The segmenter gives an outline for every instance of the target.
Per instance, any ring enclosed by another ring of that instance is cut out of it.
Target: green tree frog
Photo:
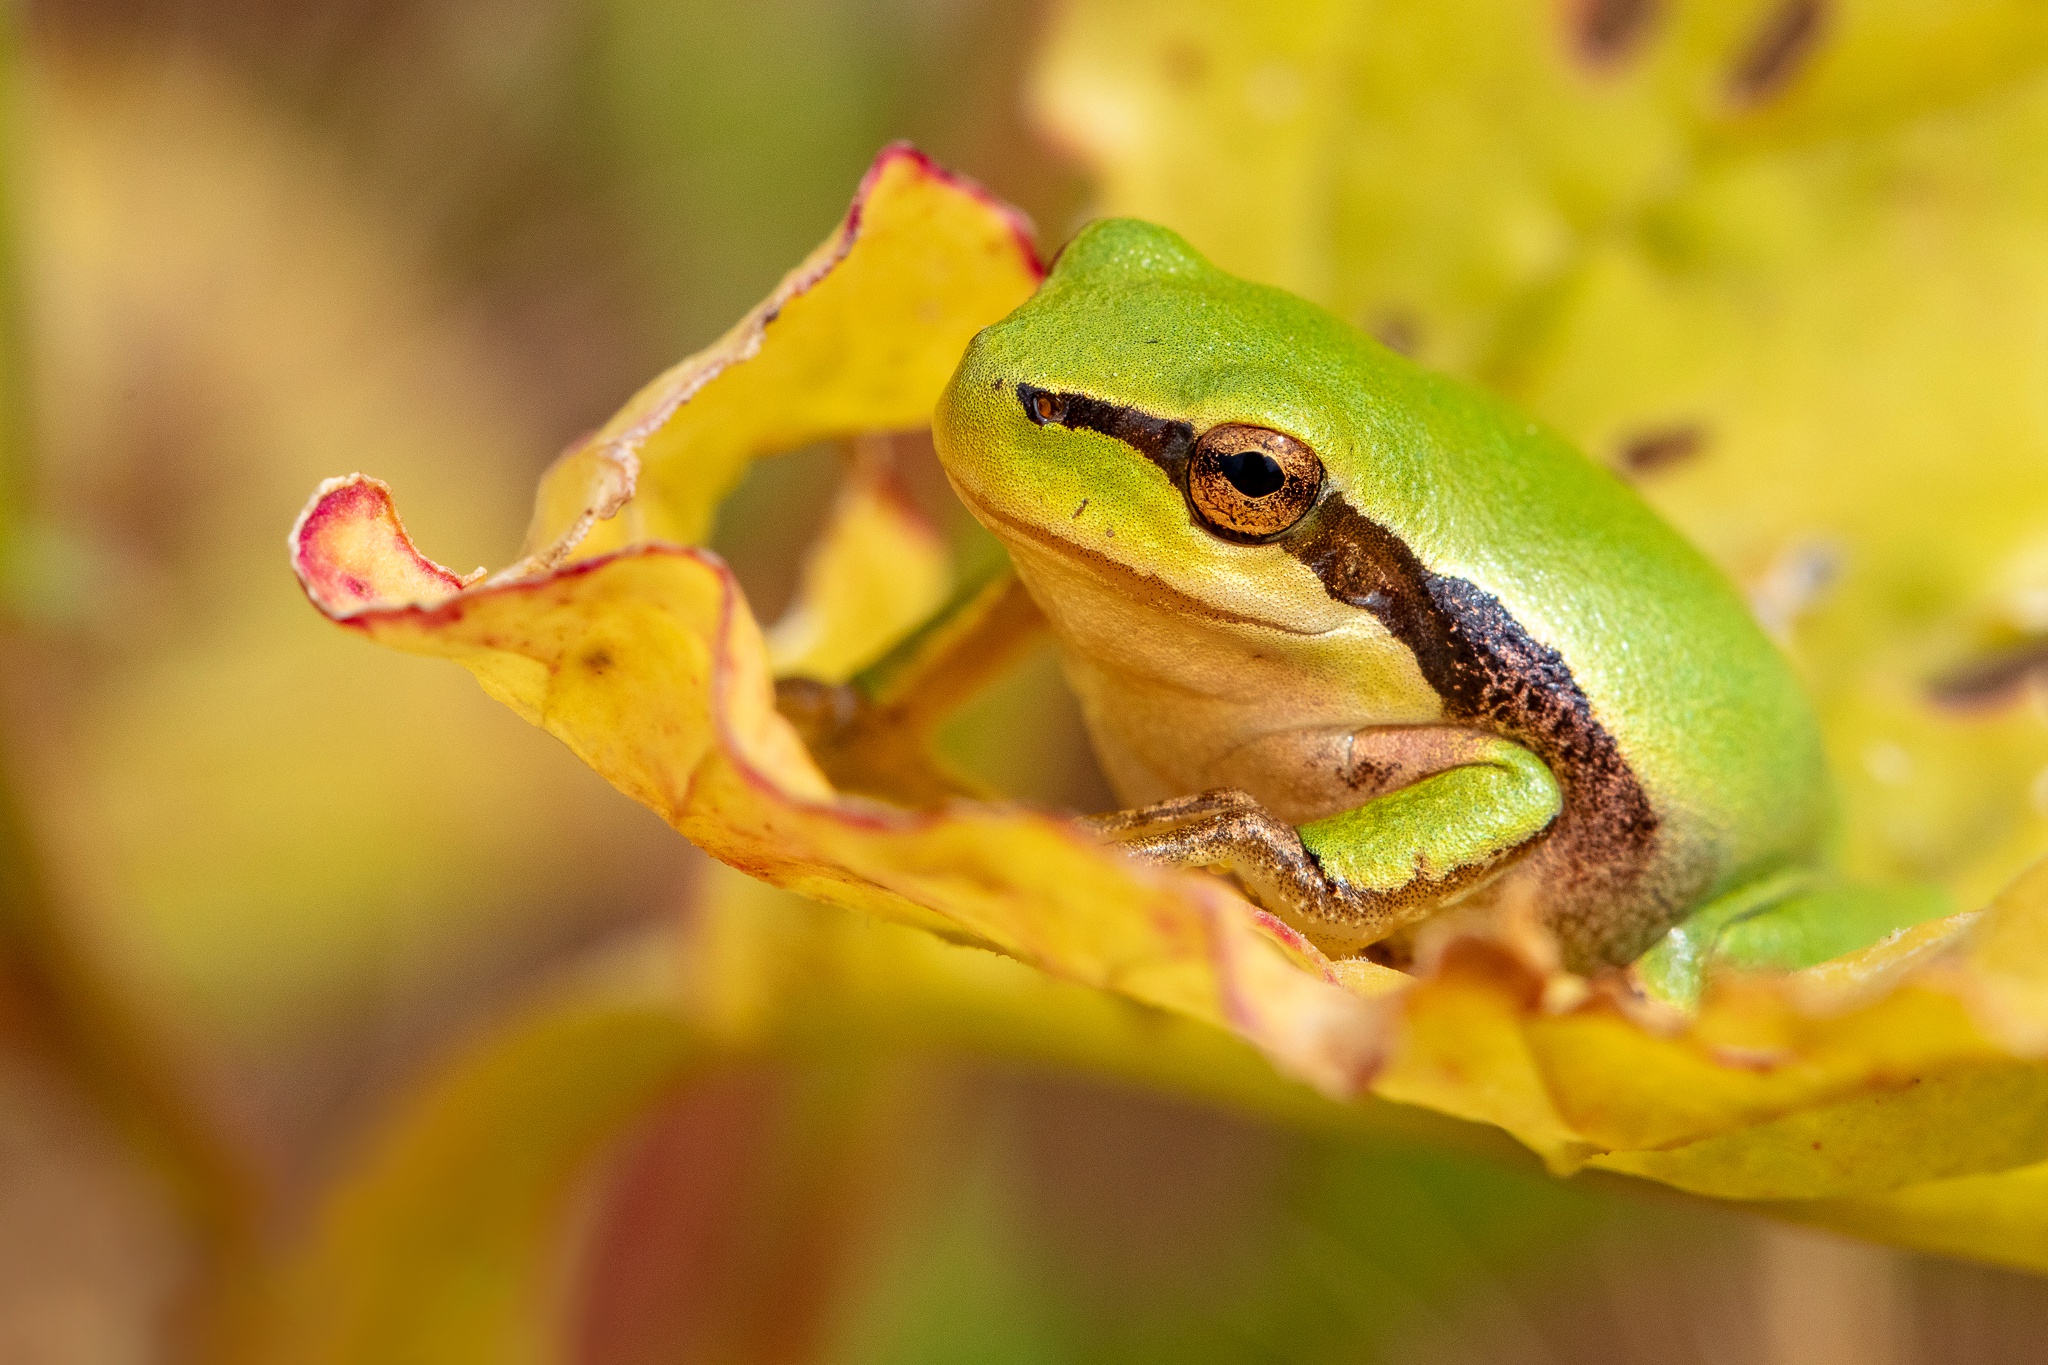
[[[1417,365],[1308,301],[1223,274],[1167,229],[1118,219],[1090,226],[1068,245],[1034,298],[975,338],[936,410],[934,442],[959,496],[1008,549],[1017,574],[1050,625],[1104,770],[1128,810],[1092,821],[1097,832],[1142,858],[1222,872],[1328,952],[1403,956],[1423,924],[1520,908],[1550,929],[1569,968],[1630,964],[1701,906],[1768,907],[1816,861],[1830,822],[1830,793],[1816,721],[1789,668],[1730,583],[1618,478],[1495,396]]]

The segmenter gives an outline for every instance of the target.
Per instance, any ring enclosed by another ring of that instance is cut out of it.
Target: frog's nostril
[[[1059,424],[1064,422],[1066,413],[1066,401],[1063,395],[1046,391],[1027,384],[1019,384],[1017,392],[1028,416],[1036,425]]]

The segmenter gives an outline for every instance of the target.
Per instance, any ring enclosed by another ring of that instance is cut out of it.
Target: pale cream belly
[[[1498,739],[1489,732],[1442,723],[1424,703],[1394,724],[1377,717],[1362,719],[1355,704],[1292,695],[1281,678],[1255,679],[1251,687],[1196,690],[1154,678],[1136,679],[1069,656],[1065,668],[1079,698],[1103,772],[1123,804],[1131,808],[1219,787],[1248,792],[1278,818],[1295,826],[1354,808],[1426,777],[1477,760],[1484,746]]]
[[[1498,743],[1498,737],[1480,731],[1444,726],[1404,726],[1332,731],[1275,733],[1250,742],[1216,759],[1201,775],[1203,787],[1233,787],[1251,793],[1279,819],[1297,826],[1354,808],[1430,776],[1481,759],[1487,745]]]
[[[1103,770],[1123,803],[1133,807],[1217,787],[1242,789],[1293,824],[1349,808],[1465,759],[1463,731],[1443,724],[1442,700],[1424,682],[1412,656],[1369,615],[1352,609],[1335,615],[1335,624],[1309,634],[1239,617],[1217,617],[1155,595],[1104,594],[1095,576],[1033,546],[1012,547],[1019,570],[1049,620]]]

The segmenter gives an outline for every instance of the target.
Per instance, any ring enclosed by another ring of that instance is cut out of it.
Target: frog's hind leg
[[[1697,1005],[1712,970],[1795,971],[1854,952],[1900,930],[1952,912],[1951,899],[1939,888],[1921,885],[1859,885],[1835,879],[1813,868],[1792,868],[1763,877],[1715,898],[1687,916],[1633,965],[1630,973],[1646,995],[1689,1010]]]

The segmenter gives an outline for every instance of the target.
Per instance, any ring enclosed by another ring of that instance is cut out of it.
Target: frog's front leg
[[[777,683],[777,708],[794,726],[834,787],[922,809],[934,808],[955,797],[980,794],[973,785],[948,772],[931,754],[931,738],[941,721],[963,701],[1014,662],[1045,628],[1043,616],[1015,576],[1005,570],[966,585],[925,624],[847,683],[831,684],[804,678],[783,678]]]
[[[1173,865],[1215,870],[1234,876],[1254,899],[1332,951],[1355,951],[1427,916],[1450,894],[1473,883],[1542,834],[1562,810],[1561,791],[1548,767],[1532,752],[1504,739],[1482,743],[1475,760],[1434,774],[1352,809],[1296,828],[1286,825],[1243,791],[1215,791],[1092,819],[1088,827],[1136,855]]]
[[[1273,816],[1247,792],[1221,789],[1083,820],[1084,825],[1135,855],[1169,865],[1217,870],[1234,876],[1258,903],[1290,918],[1326,919],[1337,913],[1331,899],[1339,894],[1308,852],[1298,831]]]

